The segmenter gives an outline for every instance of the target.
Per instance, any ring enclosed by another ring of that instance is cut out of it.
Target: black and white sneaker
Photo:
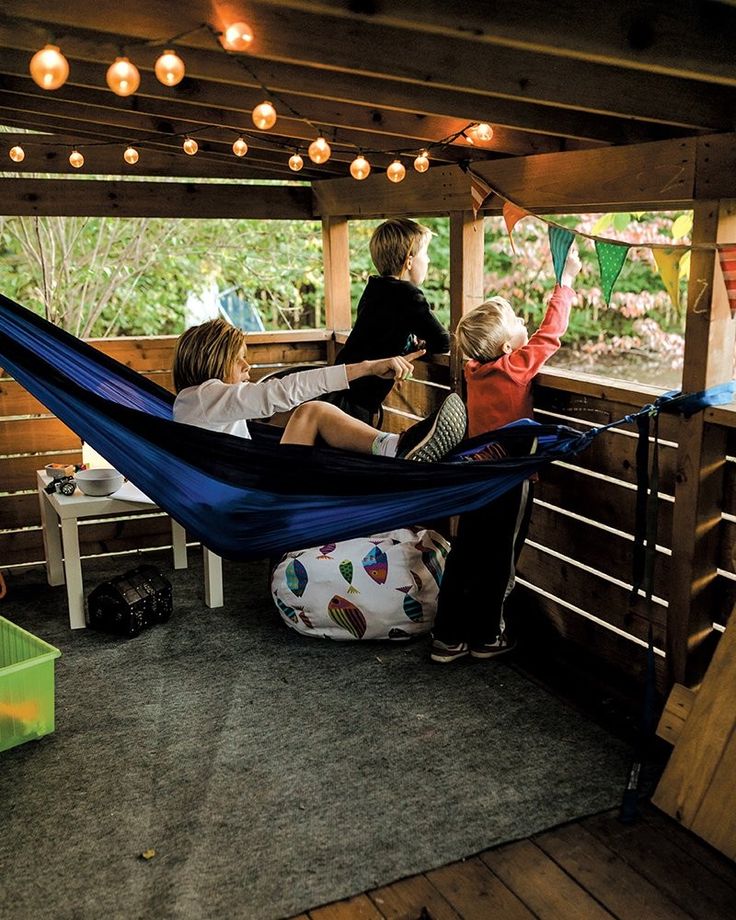
[[[465,406],[462,400],[457,394],[451,393],[446,398],[438,410],[433,414],[412,426],[400,436],[396,457],[423,462],[437,462],[441,460],[461,442],[465,434],[467,423],[467,416]]]

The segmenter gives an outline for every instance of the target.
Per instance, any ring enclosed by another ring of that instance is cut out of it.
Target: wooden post
[[[672,577],[667,626],[667,652],[670,679],[690,687],[700,681],[708,665],[717,639],[712,626],[712,591],[716,576],[718,537],[726,451],[725,430],[706,425],[702,411],[680,423],[672,539]],[[734,335],[736,324],[731,317],[717,254],[714,250],[693,250],[688,297],[683,378],[683,392],[696,392],[731,379],[733,375]],[[697,202],[694,211],[693,244],[736,241],[736,200]]]
[[[349,331],[352,326],[349,266],[349,235],[347,217],[323,217],[322,222],[324,277],[325,325],[328,331]],[[336,350],[334,340],[328,344],[328,362],[333,363]]]
[[[484,301],[484,223],[482,215],[476,218],[471,210],[450,212],[450,329],[454,330],[461,316]],[[456,347],[453,343],[450,365],[452,390],[456,392],[462,392],[462,355],[458,354]]]

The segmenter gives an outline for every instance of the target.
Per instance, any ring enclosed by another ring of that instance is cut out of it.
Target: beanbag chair
[[[282,557],[272,574],[271,587],[276,607],[287,625],[303,635],[338,640],[406,639],[429,632],[434,622],[438,592],[450,543],[432,529],[402,528],[390,532],[292,552]]]

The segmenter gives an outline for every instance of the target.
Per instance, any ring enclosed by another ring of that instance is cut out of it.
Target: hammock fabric
[[[228,559],[258,558],[292,549],[341,540],[433,519],[480,507],[555,459],[568,459],[585,449],[602,428],[582,433],[564,426],[542,425],[526,420],[465,442],[443,463],[431,464],[362,455],[330,449],[277,444],[281,431],[264,425],[255,427],[252,441],[172,421],[173,396],[168,391],[0,294],[0,365],[52,412],[207,547]],[[662,405],[641,411],[691,411],[732,399],[733,393],[707,393],[669,398]],[[493,442],[500,444],[509,458],[491,462],[460,462],[465,455]],[[529,457],[529,447],[537,439],[537,452]]]

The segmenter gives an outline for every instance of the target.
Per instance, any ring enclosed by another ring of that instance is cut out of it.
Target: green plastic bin
[[[54,660],[61,655],[59,650],[6,619],[0,616],[0,752],[30,740],[36,739],[53,731],[55,726],[54,697]]]

